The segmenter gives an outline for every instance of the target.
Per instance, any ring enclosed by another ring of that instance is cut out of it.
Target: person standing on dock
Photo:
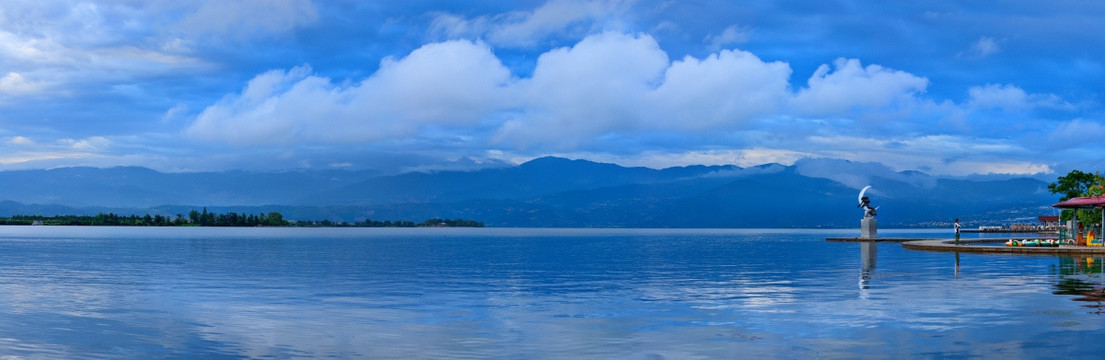
[[[959,245],[960,236],[960,232],[961,226],[959,222],[959,219],[956,219],[954,223],[955,243],[957,245]]]

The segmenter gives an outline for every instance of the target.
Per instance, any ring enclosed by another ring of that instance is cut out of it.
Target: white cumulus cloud
[[[790,95],[788,79],[791,73],[790,66],[782,62],[765,62],[751,53],[737,50],[723,50],[700,60],[689,56],[673,63],[666,71],[663,83],[644,100],[645,107],[650,109],[647,118],[659,124],[658,128],[700,131],[719,128],[732,128],[758,116],[772,114],[780,110]]]
[[[989,84],[982,86],[976,86],[968,89],[969,99],[966,106],[976,109],[986,109],[993,108],[1011,112],[1028,110],[1036,107],[1063,109],[1070,109],[1074,107],[1054,94],[1030,94],[1017,86],[1006,84]]]
[[[969,102],[936,106],[922,97],[929,80],[903,71],[843,58],[822,66],[809,77],[805,87],[795,89],[790,85],[791,69],[787,62],[765,61],[745,50],[722,50],[699,58],[688,56],[672,61],[652,36],[608,31],[585,37],[573,46],[551,49],[538,56],[530,77],[520,77],[503,65],[488,42],[457,40],[427,44],[403,57],[384,59],[376,72],[362,79],[337,80],[319,76],[308,66],[265,72],[254,77],[243,89],[205,108],[184,132],[194,138],[243,146],[356,144],[360,146],[383,145],[394,151],[425,150],[428,143],[455,151],[455,156],[501,154],[500,158],[528,158],[530,154],[565,154],[588,159],[620,159],[620,163],[654,163],[675,165],[681,159],[724,157],[745,166],[757,161],[793,162],[803,158],[838,158],[856,161],[881,161],[892,157],[902,168],[944,172],[954,160],[936,157],[984,159],[996,166],[985,171],[1029,173],[1048,167],[1040,163],[1003,161],[1003,156],[1026,153],[1024,149],[981,138],[959,136],[953,128],[933,126],[946,117],[985,108],[1016,108],[1017,104],[1048,104],[1050,97],[1031,95],[1012,85],[988,85],[972,89]],[[893,112],[904,119],[881,127],[856,128],[861,115]]]
[[[538,143],[550,144],[561,149],[574,147],[596,135],[624,129],[631,130],[639,126],[637,122],[645,114],[642,99],[652,88],[651,84],[659,81],[668,64],[667,56],[652,38],[644,35],[636,36],[608,32],[586,38],[574,47],[555,49],[540,56],[532,78],[521,81],[517,87],[527,108],[506,122],[496,136],[496,141],[526,146]]]
[[[553,50],[540,57],[533,78],[519,82],[524,110],[512,115],[494,136],[494,142],[524,147],[545,144],[558,152],[592,144],[607,136],[631,136],[646,132],[704,132],[722,129],[738,129],[751,119],[777,112],[789,95],[788,85],[789,65],[779,62],[765,62],[748,52],[724,50],[700,60],[689,56],[671,63],[653,38],[646,35],[633,36],[608,32],[586,38],[574,47]]]
[[[795,93],[789,86],[790,66],[783,62],[766,62],[751,53],[739,50],[723,50],[700,59],[688,56],[673,62],[650,35],[607,32],[588,36],[572,47],[555,48],[539,55],[531,78],[517,78],[499,61],[488,44],[463,40],[427,44],[402,58],[385,58],[378,71],[360,82],[339,82],[314,75],[308,66],[262,73],[251,80],[239,94],[231,94],[203,110],[185,132],[197,138],[237,144],[290,144],[359,143],[453,136],[473,146],[541,151],[578,151],[616,139],[632,142],[634,137],[655,134],[707,136],[725,132],[751,130],[758,120],[816,114],[843,115],[858,107],[881,109],[912,101],[927,85],[927,79],[874,65],[862,66],[858,60],[837,59],[834,70],[824,65],[809,79],[809,86]]]
[[[237,144],[265,144],[375,141],[416,134],[420,125],[431,124],[447,126],[470,125],[481,120],[481,116],[503,104],[503,86],[511,80],[510,73],[494,56],[486,45],[465,41],[452,41],[426,45],[402,59],[385,58],[376,74],[360,82],[349,85],[336,84],[330,79],[313,75],[307,66],[294,68],[288,71],[270,71],[253,78],[241,93],[230,95],[204,110],[185,132],[195,137]]]
[[[833,115],[842,114],[855,109],[879,110],[899,104],[912,102],[918,94],[924,92],[928,84],[928,79],[902,71],[893,70],[877,65],[862,66],[858,59],[842,59],[835,60],[833,66],[821,65],[809,79],[807,87],[798,91],[791,104],[796,111],[814,115]]]

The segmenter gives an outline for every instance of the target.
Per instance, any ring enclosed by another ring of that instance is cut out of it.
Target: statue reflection
[[[877,260],[877,243],[873,241],[860,241],[861,251],[861,269],[859,281],[859,287],[861,290],[861,296],[866,297],[866,292],[862,290],[868,289],[870,279],[871,279],[875,269]]]
[[[959,279],[960,271],[960,253],[956,250],[955,255],[954,277],[955,278]]]
[[[1105,274],[1102,266],[1105,259],[1089,257],[1060,257],[1059,262],[1059,280],[1052,294],[1073,296],[1072,300],[1086,303],[1083,307],[1094,309],[1097,314],[1105,314]]]

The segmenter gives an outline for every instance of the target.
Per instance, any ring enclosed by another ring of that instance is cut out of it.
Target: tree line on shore
[[[230,212],[226,213],[208,212],[205,207],[203,211],[191,210],[188,215],[178,214],[174,217],[161,215],[122,215],[111,213],[100,213],[96,215],[59,215],[53,216],[31,215],[17,215],[10,217],[0,217],[0,225],[51,225],[74,226],[202,226],[225,227],[255,227],[259,226],[274,227],[484,227],[482,222],[472,220],[432,218],[419,223],[411,221],[377,221],[368,219],[351,223],[342,221],[336,222],[328,220],[314,221],[290,221],[285,219],[281,213],[275,212],[252,214]]]

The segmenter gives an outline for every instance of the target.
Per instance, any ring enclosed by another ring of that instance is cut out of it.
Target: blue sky
[[[599,1],[323,1],[295,0],[143,1],[15,1],[0,6],[0,169],[49,168],[63,166],[143,166],[165,171],[332,169],[377,169],[388,171],[468,168],[518,162],[549,155],[658,168],[691,164],[790,164],[806,158],[880,162],[896,170],[918,170],[937,175],[1002,174],[1053,176],[1074,169],[1100,171],[1105,157],[1105,39],[1105,3],[1089,1],[706,1],[621,0]]]

